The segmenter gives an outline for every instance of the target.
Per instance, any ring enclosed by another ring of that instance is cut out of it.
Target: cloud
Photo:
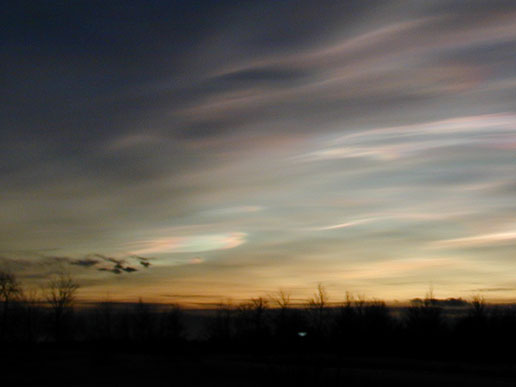
[[[194,257],[189,260],[189,264],[193,264],[195,265],[200,264],[204,262],[204,259],[201,257]]]
[[[356,220],[343,223],[334,225],[319,227],[320,228],[315,228],[315,230],[325,231],[326,230],[333,230],[351,227],[362,224],[368,223],[374,221],[374,219],[359,219],[361,220]]]
[[[124,258],[117,258],[98,253],[88,254],[80,258],[76,258],[68,256],[63,256],[49,255],[44,252],[34,251],[30,252],[24,251],[19,252],[14,252],[12,257],[0,256],[0,261],[10,267],[14,267],[19,271],[33,270],[44,272],[48,272],[48,268],[58,265],[67,265],[76,266],[85,269],[95,269],[99,271],[111,272],[115,274],[130,273],[139,271],[131,265],[127,265],[127,260],[131,259],[135,260],[141,264],[146,268],[150,266],[149,258],[137,256]],[[19,258],[19,253],[29,258]],[[47,275],[44,273],[43,278]]]
[[[197,294],[163,294],[160,296],[170,298],[188,299],[192,298],[197,299],[215,299],[220,300],[218,299],[225,298],[221,295],[217,295]]]
[[[474,292],[511,292],[516,290],[516,288],[512,287],[494,287],[492,288],[481,288],[471,290]]]
[[[343,278],[350,279],[358,279],[385,278],[403,275],[407,275],[437,268],[447,268],[458,265],[458,262],[452,259],[444,258],[418,258],[414,259],[394,259],[387,261],[355,265]]]
[[[374,160],[393,160],[404,157],[416,156],[421,153],[440,148],[466,146],[472,146],[488,148],[494,148],[503,146],[514,139],[516,135],[516,115],[509,113],[500,113],[456,118],[419,124],[375,129],[355,132],[331,141],[335,145],[309,153],[299,159],[316,161],[323,160],[354,158],[370,158]]]
[[[250,213],[258,212],[264,210],[264,207],[255,205],[248,205],[246,206],[236,206],[217,209],[208,210],[203,212],[203,214],[214,216],[232,216]]]
[[[179,253],[190,252],[200,252],[231,249],[240,246],[246,242],[247,234],[242,232],[230,232],[232,233],[198,235],[181,237],[167,237],[141,241],[132,243],[134,249],[133,254]]]
[[[83,267],[91,267],[96,265],[101,261],[93,259],[89,257],[87,257],[83,259],[70,259],[69,262],[71,265],[75,265]]]
[[[433,247],[442,248],[451,247],[449,248],[464,247],[491,246],[510,243],[516,240],[516,231],[506,231],[508,232],[503,232],[483,234],[460,238],[448,239],[434,242],[432,245]]]
[[[99,258],[106,262],[114,264],[110,267],[105,267],[98,268],[98,270],[111,272],[115,274],[121,274],[122,272],[131,273],[138,271],[136,268],[127,265],[127,260],[123,258],[116,258],[99,254],[94,254],[94,256]],[[141,262],[146,260],[136,258]]]
[[[116,267],[110,268],[106,268],[102,267],[97,269],[99,271],[106,272],[110,272],[114,274],[121,274],[122,272],[122,270]]]
[[[151,262],[148,262],[153,259],[151,258],[134,255],[130,258],[136,259],[140,265],[146,268],[150,267],[151,266]]]

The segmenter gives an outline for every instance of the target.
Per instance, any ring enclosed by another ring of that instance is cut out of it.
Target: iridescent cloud
[[[232,233],[199,235],[180,237],[169,237],[138,241],[132,243],[134,250],[131,251],[131,254],[149,254],[180,253],[203,252],[209,251],[231,249],[239,246],[246,242],[247,233],[233,232]]]

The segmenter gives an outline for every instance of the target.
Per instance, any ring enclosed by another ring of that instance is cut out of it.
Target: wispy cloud
[[[402,212],[397,212],[389,211],[371,214],[359,219],[350,220],[346,222],[324,226],[311,228],[308,230],[318,231],[322,231],[344,229],[364,224],[384,222],[391,222],[395,221],[402,222],[433,222],[453,219],[454,218],[460,218],[470,213],[466,212],[457,211],[442,213],[432,213],[418,212],[417,210],[412,212],[408,211]]]
[[[437,268],[448,268],[460,265],[456,260],[447,258],[434,258],[393,259],[388,261],[351,265],[347,273],[343,274],[343,279],[369,279],[395,277],[424,272],[426,270]]]
[[[376,219],[372,218],[370,219],[363,219],[351,221],[343,223],[315,228],[313,229],[316,230],[322,231],[329,230],[333,230],[347,228],[362,224],[369,223],[375,220]]]
[[[259,212],[265,209],[263,206],[251,205],[243,205],[245,206],[240,206],[228,207],[216,209],[207,210],[202,213],[203,215],[216,216],[232,216],[251,213]]]
[[[508,232],[503,232],[483,234],[466,237],[443,240],[434,242],[432,245],[434,247],[452,247],[465,247],[486,246],[510,243],[516,240],[516,231],[506,231]]]
[[[416,155],[423,152],[439,148],[462,146],[499,147],[516,141],[516,115],[507,113],[470,116],[425,123],[360,131],[343,136],[331,141],[328,147],[303,155],[301,159],[317,161],[322,160],[353,158],[368,158],[380,160],[392,160]]]

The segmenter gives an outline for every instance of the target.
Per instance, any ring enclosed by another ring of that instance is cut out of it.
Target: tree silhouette
[[[270,296],[273,303],[277,305],[278,309],[273,317],[275,339],[276,341],[285,345],[290,345],[297,339],[299,339],[299,332],[306,332],[306,323],[302,312],[292,306],[291,298],[291,294],[282,289],[280,289],[274,294]]]
[[[17,280],[14,274],[4,271],[0,271],[0,300],[3,304],[2,313],[2,321],[0,333],[0,339],[4,339],[8,328],[9,320],[9,315],[10,309],[12,302],[16,300],[22,293],[22,289],[20,284]]]
[[[95,333],[97,337],[102,340],[110,340],[113,338],[113,334],[114,326],[113,328],[114,312],[113,303],[108,298],[98,303],[95,309]]]
[[[141,342],[145,342],[151,340],[154,335],[154,316],[153,309],[152,305],[144,302],[142,298],[139,298],[139,302],[135,305],[133,314],[134,318],[134,335],[137,340]]]
[[[60,269],[56,275],[47,283],[46,292],[46,299],[52,311],[53,317],[54,331],[55,339],[58,341],[63,339],[63,332],[65,320],[66,320],[72,311],[75,300],[76,293],[79,287],[79,285],[66,270]]]
[[[23,311],[25,331],[25,337],[28,342],[34,342],[37,338],[38,333],[38,329],[40,325],[41,313],[41,307],[40,309],[41,299],[40,294],[37,289],[33,288],[22,292],[20,297],[23,307]]]
[[[311,321],[313,330],[315,335],[321,339],[326,335],[327,321],[326,317],[328,309],[328,295],[326,290],[324,286],[320,283],[319,283],[316,291],[313,296],[308,302],[308,310],[310,313]]]
[[[268,334],[267,317],[267,313],[269,308],[268,304],[268,300],[262,297],[253,298],[248,302],[240,304],[237,309],[238,313],[237,325],[239,332],[239,336],[246,339],[261,340],[265,338]]]
[[[184,329],[183,322],[183,314],[181,309],[178,304],[174,304],[169,306],[168,310],[164,311],[161,315],[160,326],[161,331],[160,334],[163,339],[170,341],[178,341],[181,337],[183,333]]]
[[[208,325],[208,336],[210,340],[219,343],[227,343],[231,341],[233,337],[234,325],[234,321],[233,314],[234,308],[230,300],[226,302],[222,302],[216,306],[215,315],[212,322]]]

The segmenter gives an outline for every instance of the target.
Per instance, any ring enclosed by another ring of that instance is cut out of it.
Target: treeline
[[[25,292],[12,274],[0,273],[0,301],[2,305],[0,340],[5,343],[85,343],[102,344],[116,348],[182,349],[201,348],[208,351],[283,352],[334,352],[346,355],[383,356],[420,356],[434,358],[458,357],[466,359],[515,359],[516,355],[500,350],[516,345],[516,310],[511,307],[491,306],[478,297],[469,302],[455,298],[448,304],[429,296],[423,299],[414,299],[411,306],[393,310],[382,301],[356,298],[349,294],[342,303],[330,303],[325,288],[320,285],[312,297],[302,306],[292,304],[289,294],[281,291],[270,297],[255,298],[240,304],[221,304],[214,310],[193,318],[192,313],[184,310],[178,305],[154,305],[141,302],[124,305],[105,301],[90,307],[74,308],[75,294],[79,287],[69,275],[60,272],[39,294]],[[448,314],[444,305],[461,306],[462,312],[455,315]],[[193,334],[191,324],[198,325],[197,333]]]
[[[25,290],[13,274],[0,270],[0,342],[25,342],[29,343],[70,342],[97,342],[101,341],[138,342],[142,343],[165,339],[176,341],[183,340],[182,310],[176,305],[165,305],[159,308],[151,304],[147,304],[140,300],[137,304],[124,306],[108,301],[100,302],[92,306],[76,307],[76,295],[79,285],[64,269],[56,273],[46,284],[39,289]]]
[[[437,300],[430,294],[423,299],[413,299],[410,306],[393,309],[380,300],[368,300],[348,294],[345,301],[338,303],[330,303],[325,288],[319,285],[313,297],[302,307],[292,307],[289,296],[282,292],[269,299],[258,298],[236,306],[222,305],[216,310],[216,314],[208,327],[207,340],[218,345],[231,346],[235,348],[270,349],[282,351],[302,351],[338,353],[344,355],[418,357],[446,359],[516,360],[516,352],[503,350],[513,348],[516,343],[516,309],[512,306],[488,305],[482,297],[475,297],[469,302],[462,299]]]

